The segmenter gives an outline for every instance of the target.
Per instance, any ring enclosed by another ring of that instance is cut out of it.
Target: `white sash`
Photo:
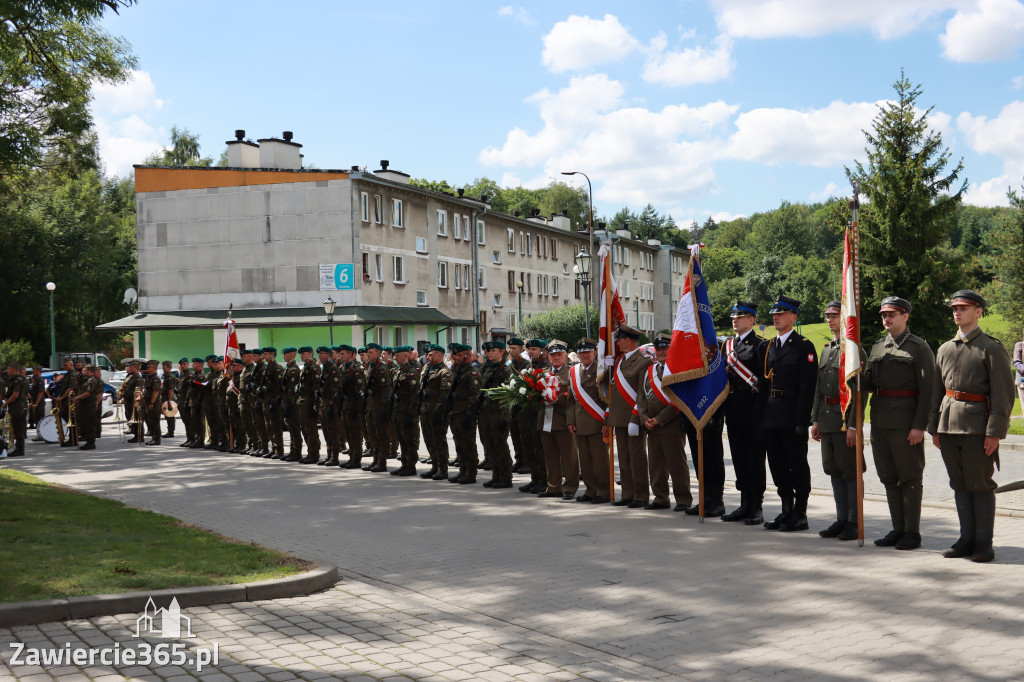
[[[615,368],[615,382],[618,391],[627,404],[631,409],[635,409],[636,403],[636,391],[630,385],[626,379],[621,369],[622,361],[620,359]]]
[[[604,411],[593,397],[582,388],[582,380],[583,368],[582,364],[577,364],[570,368],[570,382],[575,398],[584,408],[587,413],[594,419],[600,422],[604,422]]]
[[[662,403],[667,406],[671,406],[672,402],[665,393],[662,387],[661,379],[655,371],[657,364],[649,366],[648,371],[648,379],[653,393],[658,399]]]
[[[749,385],[754,393],[758,392],[758,380],[755,374],[740,361],[734,350],[735,341],[735,337],[726,340],[726,353],[727,363],[742,380]]]

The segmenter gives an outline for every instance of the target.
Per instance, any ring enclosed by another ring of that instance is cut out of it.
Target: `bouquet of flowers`
[[[541,368],[525,369],[518,373],[513,373],[508,382],[497,387],[483,390],[491,400],[495,401],[510,413],[516,407],[538,410],[548,404],[556,402],[559,396],[565,394],[565,390],[559,391],[558,379],[546,370]]]

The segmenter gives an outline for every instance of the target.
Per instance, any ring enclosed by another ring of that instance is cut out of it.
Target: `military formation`
[[[482,360],[465,344],[427,345],[422,359],[411,346],[385,347],[378,344],[284,348],[279,362],[277,348],[246,349],[234,360],[214,355],[180,359],[177,377],[167,361],[160,378],[157,362],[131,363],[121,393],[132,441],[154,446],[175,433],[166,409],[175,400],[185,433],[181,446],[368,472],[387,472],[389,458],[401,461],[389,474],[474,485],[481,469],[492,473],[482,486],[493,489],[513,488],[513,473],[531,476],[518,490],[544,498],[654,510],[666,509],[785,532],[808,530],[807,503],[811,485],[807,438],[821,442],[822,468],[831,477],[837,520],[818,535],[847,541],[858,537],[856,408],[841,409],[841,302],[831,301],[823,311],[834,338],[820,350],[794,329],[801,302],[779,295],[770,311],[778,336],[769,342],[754,331],[757,306],[736,300],[731,313],[734,335],[719,343],[728,371],[729,398],[704,428],[704,461],[697,460],[697,433],[663,386],[671,336],[658,333],[649,351],[639,348],[640,331],[621,324],[614,336],[615,356],[598,359],[596,340],[584,338],[571,350],[563,340],[511,339],[484,343]],[[1014,400],[1009,358],[1000,344],[977,327],[986,300],[974,291],[960,291],[949,301],[959,333],[935,353],[908,328],[912,304],[896,296],[883,299],[879,312],[887,334],[862,355],[864,408],[870,408],[873,463],[888,500],[892,529],[874,544],[906,551],[919,548],[925,432],[942,452],[960,519],[960,537],[944,555],[991,562],[995,505],[993,473]],[[95,448],[102,383],[95,368],[69,369],[56,397],[60,410],[76,404],[82,449]],[[502,405],[490,390],[508,385],[513,374],[541,373],[556,389],[541,404]],[[3,404],[21,434],[29,407],[38,411],[39,391],[10,365]],[[730,511],[725,509],[723,429],[727,431],[740,506]],[[765,518],[766,463],[779,498],[779,514]],[[702,473],[704,509],[696,502],[685,452],[688,440],[695,472]],[[608,443],[613,440],[618,457],[620,493],[614,501]],[[420,461],[420,436],[428,456]],[[11,454],[24,452],[22,439]]]

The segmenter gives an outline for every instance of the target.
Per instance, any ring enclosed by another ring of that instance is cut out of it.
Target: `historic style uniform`
[[[28,414],[29,428],[36,428],[41,420],[45,417],[45,400],[46,396],[45,387],[45,379],[41,376],[33,376],[29,382],[29,410]]]
[[[64,426],[67,432],[67,436],[61,446],[66,447],[77,445],[78,439],[77,429],[72,426],[69,422],[70,412],[70,406],[72,397],[77,394],[79,389],[78,382],[78,376],[74,369],[67,366],[70,362],[65,364],[65,372],[61,381],[61,401],[59,411],[59,415]]]
[[[90,450],[95,449],[95,439],[99,417],[98,406],[95,399],[98,393],[102,393],[102,384],[88,372],[79,377],[79,390],[76,395],[77,407],[76,416],[81,445],[79,445],[79,450]]]
[[[383,347],[375,343],[367,344],[367,350],[376,351],[376,359],[368,361],[365,367],[366,373],[365,400],[366,422],[367,427],[366,438],[368,448],[373,452],[373,461],[362,470],[374,472],[383,472],[387,470],[386,462],[391,450],[390,436],[388,424],[391,420],[390,412],[392,396],[393,377],[390,366],[380,356]]]
[[[523,440],[522,427],[518,418],[519,407],[513,409],[510,421],[510,433],[514,455],[513,473],[525,473],[523,468],[527,466],[525,454],[526,450]],[[519,373],[531,367],[531,363],[515,350],[526,346],[522,339],[513,337],[508,339],[507,344],[510,348],[509,356],[506,361],[512,373]],[[514,345],[517,349],[512,349]]]
[[[176,400],[178,404],[178,414],[181,419],[185,433],[185,440],[178,446],[185,447],[193,440],[193,428],[191,422],[191,414],[187,408],[189,392],[191,387],[191,381],[194,374],[189,365],[189,358],[183,357],[179,362],[179,367],[178,384],[176,394]]]
[[[400,365],[397,373],[394,378],[392,397],[392,418],[400,448],[401,458],[401,467],[391,472],[392,476],[415,476],[419,442],[419,396],[421,367],[414,362],[408,361]],[[412,346],[400,346],[394,349],[396,354],[411,353]]]
[[[301,421],[296,404],[301,371],[293,356],[298,350],[293,347],[286,347],[282,352],[287,364],[284,370],[283,387],[282,414],[285,428],[289,433],[289,454],[282,461],[302,461],[302,440]],[[291,359],[287,358],[291,353]]]
[[[646,355],[635,348],[616,357],[614,366],[608,374],[612,375],[610,386],[610,401],[606,425],[613,427],[619,459],[622,498],[613,503],[617,506],[644,507],[649,503],[649,474],[645,439],[641,437],[639,423],[633,418],[637,392],[648,367],[654,362]],[[615,339],[627,338],[636,341],[640,337],[640,332],[626,325],[620,325]]]
[[[320,384],[321,369],[318,361],[313,358],[313,349],[309,346],[303,346],[299,350],[303,363],[297,392],[296,409],[302,433],[307,449],[307,456],[298,461],[303,464],[315,464],[319,462],[320,446],[320,439],[318,429],[318,412],[319,408],[317,394]]]
[[[238,453],[244,450],[246,446],[246,433],[243,425],[242,410],[243,399],[239,385],[241,381],[241,376],[245,363],[240,359],[234,359],[231,364],[231,373],[227,383],[226,394],[227,414],[229,427],[229,452]]]
[[[485,462],[489,462],[492,474],[492,478],[482,484],[486,487],[495,488],[508,488],[512,486],[513,465],[508,443],[509,429],[509,413],[483,389],[496,388],[508,382],[513,371],[503,358],[496,362],[487,362],[481,373],[481,391],[479,399],[478,422],[480,440],[483,445]],[[483,343],[482,350],[507,350],[506,345],[502,340]]]
[[[441,361],[437,364],[427,364],[423,369],[420,385],[420,421],[424,442],[429,452],[431,468],[420,477],[436,480],[447,480],[449,451],[448,447],[447,434],[450,418],[450,407],[449,403],[452,383],[452,371]],[[425,351],[443,353],[444,349],[437,345],[428,345]]]
[[[960,526],[960,538],[943,554],[950,558],[969,556],[978,563],[994,560],[993,541],[996,501],[993,474],[998,461],[998,441],[1006,437],[1014,401],[1012,371],[1007,352],[1000,342],[976,326],[964,335],[962,326],[957,336],[941,345],[937,353],[928,429],[936,438],[954,491]],[[954,307],[986,307],[986,300],[974,291],[960,290],[949,303]]]
[[[577,501],[598,504],[610,502],[609,448],[602,436],[602,431],[607,405],[601,395],[597,381],[597,359],[589,365],[575,364],[570,369],[571,400],[567,408],[566,417],[567,425],[575,428],[575,441],[582,478],[585,487],[584,494],[577,497]],[[596,340],[585,338],[577,343],[576,352],[597,351]]]
[[[145,420],[151,439],[145,445],[161,445],[161,435],[160,426],[162,383],[157,371],[157,361],[149,361],[148,366],[148,373],[145,378],[143,396],[143,404],[145,412]]]
[[[570,368],[567,361],[568,346],[565,342],[555,339],[546,346],[547,355],[562,354],[563,363],[556,368],[553,361],[548,374],[548,381],[555,380],[546,390],[545,402],[537,417],[546,469],[546,489],[538,495],[544,497],[560,497],[566,500],[574,499],[579,486],[579,462],[572,434],[569,430],[566,416],[569,400]]]
[[[14,447],[8,456],[19,456],[24,455],[24,446],[27,418],[27,411],[26,407],[29,388],[27,381],[16,372],[12,376],[9,369],[4,394],[3,406],[9,411],[11,419],[11,426],[15,442]]]

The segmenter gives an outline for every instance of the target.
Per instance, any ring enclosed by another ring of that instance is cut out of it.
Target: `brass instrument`
[[[78,434],[77,403],[74,399],[75,395],[75,391],[71,391],[68,397],[69,401],[68,418],[68,436],[71,440],[73,446],[77,446],[79,442]]]
[[[61,446],[65,441],[65,437],[64,426],[61,419],[60,411],[60,407],[56,399],[54,402],[54,406],[51,411],[50,414],[55,417],[57,429],[58,439]]]
[[[141,445],[144,438],[144,425],[143,388],[139,387],[135,389],[133,398],[134,412],[134,417],[136,425],[138,442]]]
[[[15,441],[12,422],[9,410],[4,410],[2,419],[0,417],[0,439],[1,437],[9,450],[14,447]]]

